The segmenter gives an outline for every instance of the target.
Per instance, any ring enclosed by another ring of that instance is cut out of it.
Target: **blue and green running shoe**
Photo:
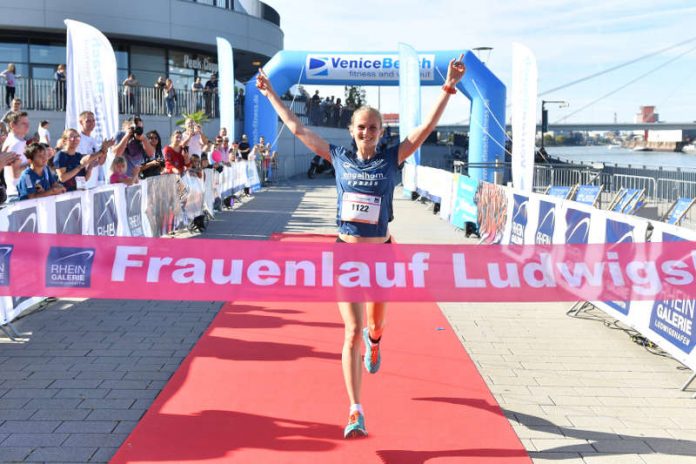
[[[368,328],[364,328],[363,333],[363,338],[365,345],[365,349],[364,364],[367,371],[372,374],[376,373],[379,370],[381,363],[380,343],[372,343],[369,337],[369,332]]]
[[[344,428],[344,438],[349,439],[355,438],[366,437],[367,435],[367,431],[365,427],[365,422],[363,414],[357,411],[350,414],[348,425]]]

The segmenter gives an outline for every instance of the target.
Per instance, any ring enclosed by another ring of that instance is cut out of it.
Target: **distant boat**
[[[696,144],[692,143],[685,145],[682,147],[682,151],[685,153],[689,153],[693,154],[696,153]]]
[[[635,146],[633,149],[633,151],[640,152],[646,152],[653,151],[652,149],[646,146]]]

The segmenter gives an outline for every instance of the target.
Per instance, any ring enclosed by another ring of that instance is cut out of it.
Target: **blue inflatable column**
[[[504,162],[505,142],[506,138],[505,129],[505,109],[506,89],[504,85],[472,52],[468,50],[464,60],[467,70],[463,80],[459,85],[471,101],[471,109],[469,129],[469,145],[468,162],[484,164],[479,168],[468,168],[469,176],[475,180],[494,181],[494,166],[496,161]]]

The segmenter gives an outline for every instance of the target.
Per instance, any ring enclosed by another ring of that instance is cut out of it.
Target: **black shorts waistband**
[[[340,238],[340,236],[338,236],[336,240],[336,243],[348,243]],[[391,236],[387,239],[388,240],[382,243],[387,244],[388,244],[392,243],[392,239]]]

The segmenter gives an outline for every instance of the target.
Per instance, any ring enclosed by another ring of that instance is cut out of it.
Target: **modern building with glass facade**
[[[155,83],[159,76],[172,78],[179,97],[179,112],[194,109],[197,99],[190,94],[192,82],[199,76],[204,84],[217,69],[216,36],[226,38],[234,47],[235,77],[240,83],[248,80],[258,68],[283,47],[283,34],[278,13],[269,6],[257,0],[25,0],[20,1],[0,0],[0,71],[10,63],[15,64],[19,78],[17,82],[17,96],[21,98],[25,109],[41,111],[60,111],[60,102],[56,99],[54,74],[58,65],[66,62],[66,18],[88,23],[101,31],[110,39],[116,54],[119,82],[123,82],[132,72],[139,83],[139,114],[161,115],[163,110],[156,98]],[[4,93],[4,85],[0,84],[0,91]]]

